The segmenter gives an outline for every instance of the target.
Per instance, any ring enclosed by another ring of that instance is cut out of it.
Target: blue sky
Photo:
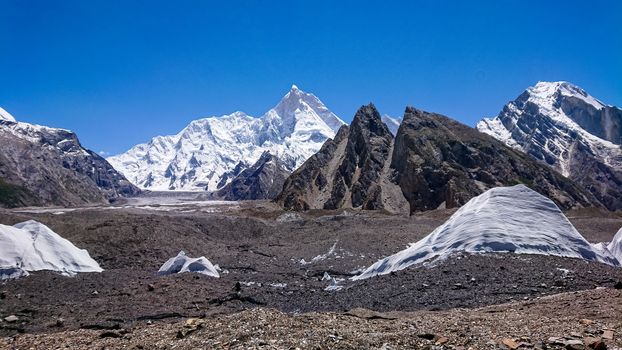
[[[75,130],[84,145],[94,150],[116,154],[155,135],[176,133],[193,119],[241,110],[258,117],[278,102],[293,84],[316,95],[337,114],[348,122],[359,106],[372,100],[382,112],[399,117],[407,105],[445,114],[472,126],[482,116],[496,115],[503,105],[538,80],[567,80],[575,83],[606,103],[622,106],[622,1],[389,1],[98,1],[0,0],[0,105],[20,120]]]

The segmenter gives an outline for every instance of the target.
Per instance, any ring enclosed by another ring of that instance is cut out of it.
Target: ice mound
[[[593,246],[584,239],[552,201],[523,185],[509,187],[499,187],[491,189],[472,199],[458,210],[444,223],[423,239],[404,250],[375,263],[353,279],[363,279],[400,270],[419,263],[428,262],[433,259],[443,259],[457,252],[511,252],[521,254],[536,254],[578,258],[618,266],[619,262],[609,253]]]
[[[81,272],[99,272],[103,271],[97,262],[91,258],[87,251],[76,247],[69,241],[63,238],[46,226],[36,221],[30,220],[12,226],[0,225],[0,280],[22,277],[28,275],[28,271],[52,270],[60,272],[66,275],[72,275]]]
[[[198,273],[213,277],[220,278],[219,273],[215,267],[208,259],[203,256],[198,258],[191,258],[186,255],[184,251],[180,251],[178,255],[170,259],[164,263],[157,273],[160,275],[168,275],[178,273],[191,272]]]
[[[607,247],[607,248],[612,255],[621,263],[622,263],[622,228],[621,228],[614,237]]]

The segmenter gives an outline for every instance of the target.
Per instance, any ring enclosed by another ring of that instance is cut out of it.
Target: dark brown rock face
[[[279,159],[268,152],[264,152],[260,158],[255,164],[239,173],[231,182],[212,194],[212,198],[216,199],[231,200],[244,200],[273,199],[281,192],[284,183],[289,174],[290,174]]]
[[[522,183],[553,200],[564,209],[601,204],[593,197],[584,191],[570,180],[565,178],[553,170],[531,159],[527,155],[511,149],[495,139],[476,130],[444,116],[408,107],[396,137],[391,166],[397,172],[397,181],[410,205],[411,212],[416,211],[434,209],[440,206],[455,207],[463,205],[470,199],[493,187]]]
[[[334,139],[330,139],[325,142],[319,152],[310,157],[303,165],[296,170],[287,178],[283,187],[283,191],[277,196],[276,201],[283,205],[286,209],[299,211],[312,209],[311,203],[314,209],[323,208],[324,202],[321,198],[326,196],[327,190],[332,187],[332,178],[335,160],[340,158],[348,138],[349,132],[349,127],[344,125],[338,131]]]
[[[136,195],[141,191],[129,182],[99,155],[82,147],[76,135],[72,132],[66,130],[35,126],[28,124],[9,121],[0,121],[0,206],[11,207],[33,205],[49,205],[70,206],[89,203],[105,203],[122,197]]]
[[[330,198],[324,205],[324,209],[336,209],[341,207],[350,200],[352,207],[360,207],[364,209],[381,209],[381,189],[378,183],[385,163],[390,157],[390,149],[393,137],[385,124],[381,121],[381,117],[374,106],[370,104],[362,107],[358,110],[351,125],[342,161],[332,181],[338,185],[334,187]]]
[[[350,127],[342,127],[334,139],[326,142],[320,151],[295,171],[285,183],[283,191],[276,199],[286,208],[296,210],[352,208],[372,209],[387,209],[383,199],[383,190],[390,158],[393,137],[375,107],[371,104],[358,109]]]

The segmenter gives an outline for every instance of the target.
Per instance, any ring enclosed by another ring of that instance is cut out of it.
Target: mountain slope
[[[264,152],[268,151],[281,160],[288,171],[292,171],[317,151],[327,139],[332,138],[343,123],[340,119],[326,108],[318,98],[311,94],[303,92],[294,85],[277,105],[259,118],[254,118],[241,112],[236,112],[227,116],[206,118],[193,121],[177,135],[155,137],[149,143],[137,145],[123,154],[108,158],[111,163],[139,187],[154,190],[204,190],[213,191],[223,186],[242,170],[257,161]]]
[[[129,182],[104,159],[95,153],[82,147],[76,135],[71,131],[18,122],[2,109],[0,123],[0,206],[11,207],[29,205],[56,205],[69,206],[88,203],[102,203],[122,197],[138,194],[139,190]]]
[[[530,254],[551,255],[576,258],[619,266],[617,259],[608,252],[603,252],[591,245],[574,227],[552,201],[523,185],[509,187],[500,187],[491,189],[472,199],[458,210],[444,223],[423,239],[404,250],[375,263],[353,279],[362,279],[397,271],[413,265],[432,261],[436,259],[445,259],[458,252],[480,253],[493,252],[508,252],[520,254]]]
[[[608,106],[594,98],[578,87],[566,82],[540,82],[535,86],[529,88],[516,99],[506,105],[496,118],[481,120],[477,126],[478,130],[488,134],[546,164],[578,183],[592,194],[609,209],[613,210],[622,208],[622,149],[620,145],[622,132],[622,110],[613,106]]]
[[[490,188],[521,183],[527,184],[536,191],[552,199],[564,209],[587,206],[600,205],[599,201],[568,179],[526,155],[512,149],[490,136],[441,115],[426,112],[408,107],[394,139],[373,105],[361,107],[349,128],[342,128],[334,140],[329,140],[320,151],[291,175],[276,200],[287,209],[295,210],[348,208],[383,209],[393,212],[412,212],[432,209],[458,207]]]
[[[474,129],[442,115],[431,113],[408,107],[396,137],[391,166],[398,174],[396,179],[409,203],[412,211],[434,209],[438,207],[459,207],[472,198],[491,188],[522,183],[527,184],[534,190],[550,198],[563,208],[597,205],[600,203],[571,181],[520,152],[515,151],[493,138]]]
[[[219,199],[232,201],[243,200],[274,199],[281,191],[284,183],[290,172],[286,170],[281,161],[276,157],[266,151],[254,165],[242,171],[223,187],[211,194],[211,199]]]
[[[282,192],[276,199],[287,209],[299,210],[316,209],[359,208],[366,209],[384,209],[394,212],[400,212],[406,204],[397,186],[389,181],[389,166],[393,137],[374,106],[370,104],[359,109],[349,127],[342,127],[333,141],[329,139],[319,152],[306,162],[287,179]]]

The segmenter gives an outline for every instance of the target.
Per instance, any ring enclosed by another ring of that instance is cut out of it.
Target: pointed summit
[[[286,133],[294,132],[301,120],[304,124],[313,123],[311,120],[318,117],[320,123],[325,124],[332,133],[336,133],[341,126],[346,124],[333,113],[314,95],[301,90],[294,84],[289,91],[273,109],[266,114],[274,118],[276,114],[283,122],[283,131]],[[325,126],[321,125],[322,129]]]
[[[577,99],[599,110],[606,106],[603,103],[591,96],[584,90],[573,84],[565,81],[549,82],[544,82],[540,81],[534,86],[529,88],[524,92],[530,96],[528,100],[546,109],[553,109],[555,104],[559,105],[561,100],[567,98],[572,98]]]

